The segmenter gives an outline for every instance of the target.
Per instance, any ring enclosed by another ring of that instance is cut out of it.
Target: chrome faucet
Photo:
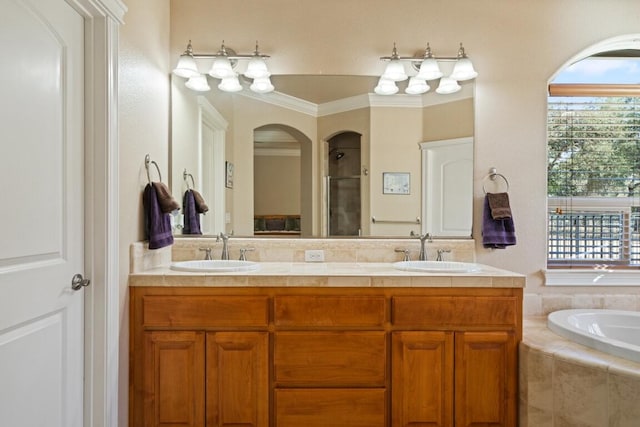
[[[205,260],[212,260],[212,248],[208,247],[204,247],[206,248],[199,248],[199,251],[204,251],[205,253]]]
[[[451,251],[450,249],[444,250],[446,249],[438,249],[437,252],[437,256],[436,261],[443,261],[443,253],[450,253]]]
[[[424,235],[418,235],[412,231],[411,231],[410,235],[419,239],[421,244],[420,251],[418,257],[418,259],[422,261],[426,261],[427,259],[427,255],[425,247],[425,243],[427,240],[430,242],[432,241],[431,237],[429,233],[425,233]]]
[[[410,252],[408,249],[402,248],[397,248],[396,247],[395,252],[398,252],[403,253],[403,261],[410,261]]]
[[[256,249],[252,247],[248,248],[240,248],[240,256],[239,260],[242,261],[246,261],[246,252],[249,251],[253,251]]]
[[[229,240],[230,235],[220,232],[218,236],[217,237],[216,242],[220,242],[221,239],[223,243],[223,247],[221,255],[221,260],[229,260],[228,240]]]

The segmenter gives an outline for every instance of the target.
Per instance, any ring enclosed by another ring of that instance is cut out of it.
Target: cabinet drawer
[[[387,347],[385,333],[381,332],[279,332],[275,334],[274,355],[274,377],[276,385],[285,386],[366,386],[385,386]]]
[[[280,427],[384,427],[386,423],[386,389],[275,389],[275,426]]]
[[[254,297],[246,296],[189,296],[185,295],[177,296],[156,296],[143,296],[142,307],[143,314],[142,318],[144,327],[187,327],[196,328],[219,327],[266,327],[269,321],[268,298],[259,296]]]
[[[274,298],[275,325],[280,327],[287,326],[318,326],[329,327],[333,326],[344,327],[383,327],[386,318],[385,301],[384,296],[278,296]]]
[[[453,329],[467,326],[472,327],[480,325],[484,327],[516,327],[518,323],[518,301],[517,297],[503,296],[431,296],[427,297],[407,296],[399,296],[392,299],[392,324],[399,326],[407,326],[437,328],[449,328]]]

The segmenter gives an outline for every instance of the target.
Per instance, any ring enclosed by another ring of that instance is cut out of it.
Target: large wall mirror
[[[422,95],[376,95],[372,93],[378,78],[374,76],[278,75],[271,78],[277,91],[266,94],[256,94],[246,89],[235,93],[221,92],[214,85],[209,92],[194,92],[184,86],[185,80],[172,75],[172,130],[170,149],[171,185],[174,196],[181,199],[192,179],[211,207],[202,222],[203,234],[232,233],[238,236],[298,236],[302,237],[373,236],[408,236],[412,232],[437,234],[425,224],[426,210],[439,207],[437,198],[429,198],[431,207],[426,205],[428,185],[424,181],[440,172],[425,170],[422,153],[430,142],[444,143],[464,138],[472,143],[474,124],[474,82],[463,82],[461,92],[442,96],[432,91]],[[470,238],[470,231],[455,236]]]

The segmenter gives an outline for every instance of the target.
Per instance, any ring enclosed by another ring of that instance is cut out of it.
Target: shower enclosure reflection
[[[327,158],[328,169],[327,182],[327,220],[329,236],[359,236],[361,232],[361,184],[360,180],[361,158],[360,139],[361,135],[355,132],[343,132],[328,139],[329,152]]]

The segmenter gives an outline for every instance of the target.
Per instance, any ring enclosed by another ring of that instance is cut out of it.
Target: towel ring
[[[187,172],[186,168],[185,167],[183,174],[183,179],[186,185],[188,190],[191,190],[195,188],[195,183],[193,175]],[[192,178],[191,179],[192,185],[191,187],[189,186],[188,177]]]
[[[158,173],[159,181],[162,182],[162,178],[160,170],[158,164],[150,158],[149,154],[146,154],[145,159],[145,166],[148,180],[149,184],[151,184],[151,180],[150,173],[149,169],[151,164],[155,165],[156,169]]]
[[[487,194],[487,191],[485,186],[486,184],[486,180],[487,178],[491,180],[491,181],[495,181],[497,177],[501,178],[505,183],[506,184],[506,188],[505,192],[508,192],[510,187],[509,181],[507,179],[503,174],[498,173],[496,168],[491,168],[489,173],[484,179],[482,187],[485,194]]]

